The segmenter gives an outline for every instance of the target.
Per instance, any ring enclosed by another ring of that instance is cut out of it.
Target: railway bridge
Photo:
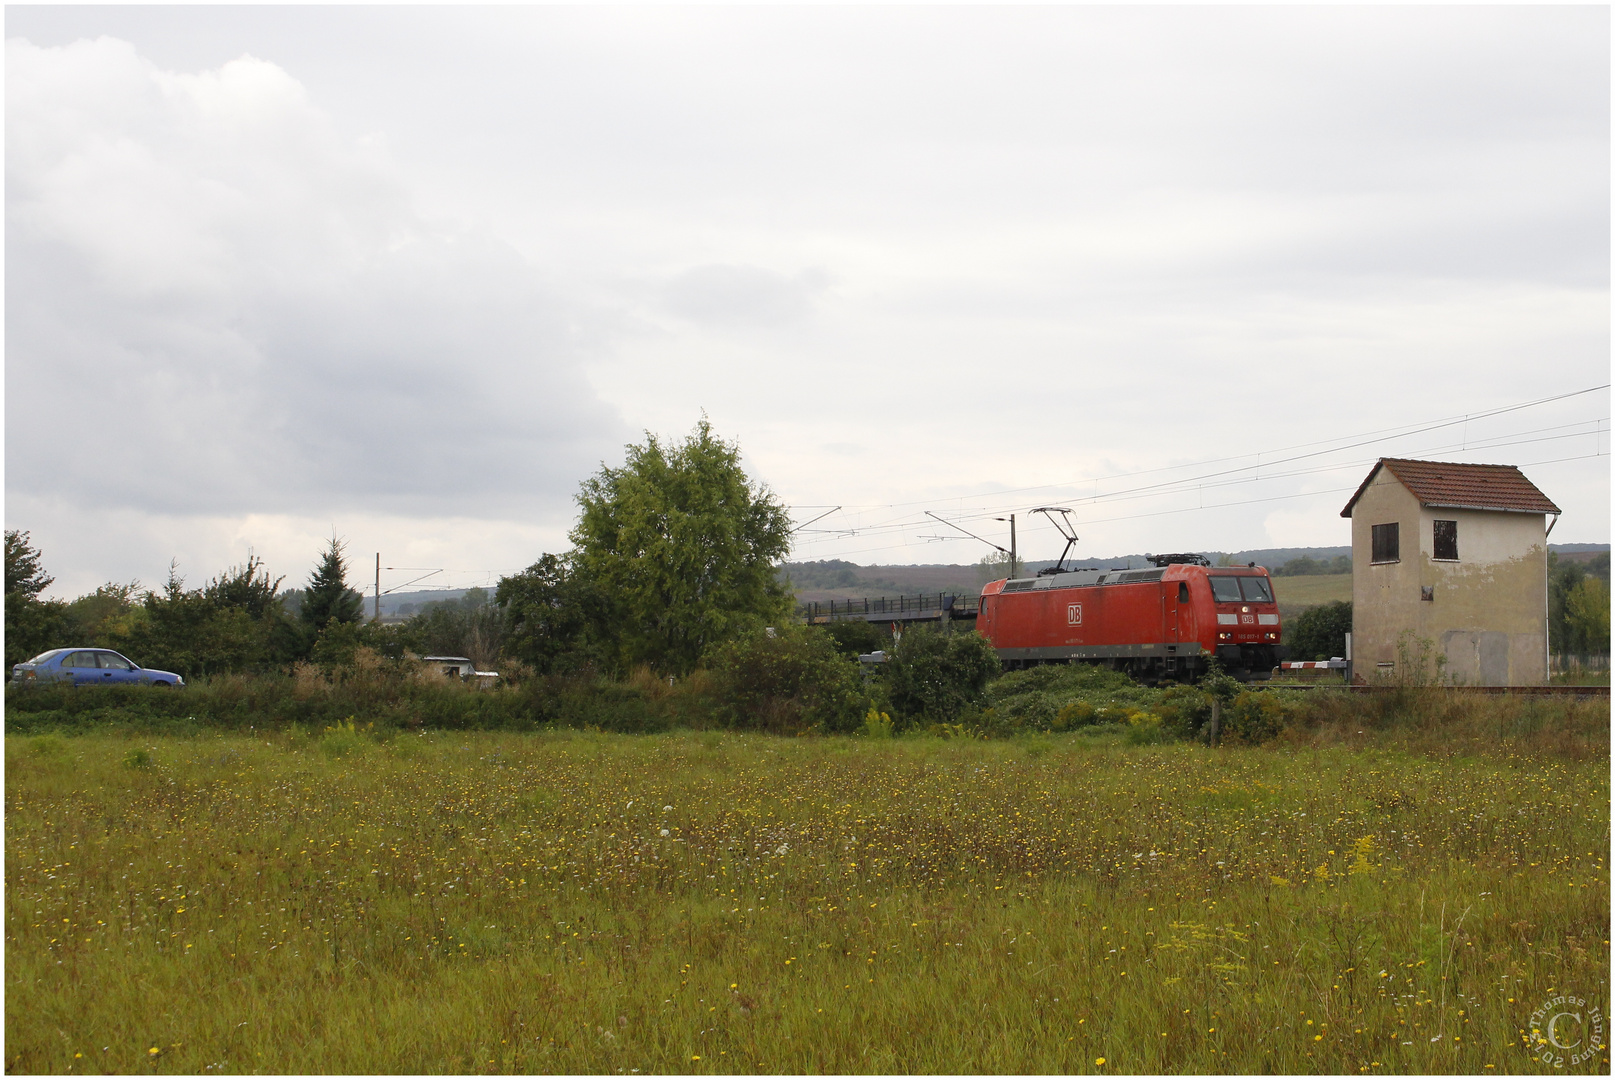
[[[948,622],[956,620],[975,620],[979,612],[979,596],[939,593],[921,595],[804,602],[797,606],[797,619],[810,624],[823,624],[839,621],[861,621],[875,623]]]

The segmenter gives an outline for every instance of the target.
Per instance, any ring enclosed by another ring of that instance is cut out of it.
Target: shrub
[[[1133,710],[1126,717],[1127,742],[1134,745],[1143,745],[1164,742],[1167,736],[1162,716],[1148,711]]]
[[[1164,732],[1178,738],[1193,739],[1199,736],[1205,724],[1209,723],[1214,694],[1195,686],[1177,685],[1163,690],[1155,710],[1161,717]]]
[[[1075,727],[1086,726],[1094,723],[1097,711],[1091,703],[1085,700],[1077,700],[1069,703],[1060,710],[1053,722],[1053,730],[1062,731]]]
[[[1295,618],[1285,629],[1285,639],[1291,650],[1290,659],[1299,661],[1324,660],[1345,655],[1345,635],[1352,630],[1352,604],[1348,601],[1336,601],[1307,609]]]
[[[865,716],[864,727],[864,733],[866,737],[875,738],[891,738],[893,734],[893,723],[888,713],[871,708]]]
[[[859,655],[890,648],[892,643],[890,634],[875,624],[860,620],[834,620],[821,628],[834,642],[839,652],[847,658],[856,660]]]
[[[1283,730],[1286,720],[1286,712],[1282,700],[1275,694],[1259,691],[1244,691],[1237,695],[1229,708],[1224,711],[1221,723],[1221,739],[1252,744],[1265,742],[1274,738]]]
[[[329,757],[340,757],[348,755],[361,746],[361,733],[355,724],[353,715],[335,724],[325,729],[320,740],[320,748],[322,753]],[[373,723],[365,726],[373,731]]]
[[[787,626],[771,632],[758,632],[716,648],[706,664],[714,684],[715,717],[723,726],[793,733],[815,730],[830,733],[848,733],[861,730],[869,704],[857,663],[840,656],[830,636],[813,627]]]
[[[1064,731],[1096,724],[1125,722],[1127,708],[1150,709],[1159,695],[1133,681],[1127,674],[1096,665],[1078,663],[1043,665],[1006,674],[992,683],[985,694],[997,723],[990,729],[995,733],[1012,733],[1018,731]]]
[[[916,628],[906,631],[889,655],[884,678],[893,705],[908,718],[944,722],[957,719],[968,706],[983,703],[988,680],[1002,669],[995,650],[987,640],[973,631],[948,633],[928,628]]]

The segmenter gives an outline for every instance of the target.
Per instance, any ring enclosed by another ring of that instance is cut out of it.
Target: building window
[[[1433,521],[1434,531],[1433,558],[1437,560],[1458,561],[1457,533],[1457,522],[1453,520],[1442,520],[1438,519]]]
[[[1372,563],[1389,563],[1399,561],[1399,523],[1393,523],[1373,525],[1371,529],[1372,548],[1371,559]]]

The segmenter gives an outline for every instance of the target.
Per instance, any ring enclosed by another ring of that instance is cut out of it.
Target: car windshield
[[[1264,577],[1240,577],[1239,580],[1243,588],[1245,601],[1269,603],[1273,602],[1273,597],[1268,580]]]
[[[59,649],[53,649],[40,654],[27,661],[28,664],[36,665],[44,663],[62,651]]]
[[[1213,575],[1209,577],[1215,602],[1236,603],[1241,600],[1239,585],[1239,579],[1231,575]]]

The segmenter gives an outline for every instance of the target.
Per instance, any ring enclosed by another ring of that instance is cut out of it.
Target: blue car
[[[73,686],[135,684],[165,687],[184,687],[184,679],[176,673],[141,667],[115,651],[106,649],[54,649],[12,667],[11,683],[15,685],[31,685],[69,681]]]

